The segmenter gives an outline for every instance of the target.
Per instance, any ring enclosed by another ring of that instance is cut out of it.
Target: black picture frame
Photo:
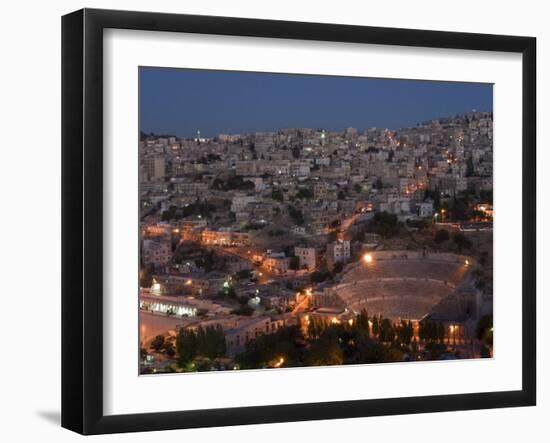
[[[536,405],[536,88],[536,38],[432,31],[188,15],[84,9],[64,16],[62,20],[62,426],[82,434],[95,434],[327,419],[525,406]],[[103,258],[103,147],[103,30],[109,28],[308,40],[509,52],[522,54],[523,76],[522,121],[523,197],[522,220],[522,390],[513,391],[296,404],[106,416],[103,412],[102,274]]]

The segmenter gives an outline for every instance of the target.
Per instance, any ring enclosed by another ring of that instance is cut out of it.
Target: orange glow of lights
[[[363,260],[367,263],[371,263],[373,260],[373,258],[371,254],[366,254],[363,256]]]

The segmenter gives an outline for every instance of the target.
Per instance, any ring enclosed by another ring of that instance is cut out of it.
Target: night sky
[[[140,67],[140,129],[148,133],[167,134],[183,137],[194,137],[199,129],[202,136],[211,137],[221,133],[232,134],[303,127],[337,130],[353,127],[361,130],[372,127],[396,129],[434,118],[461,114],[475,109],[479,111],[492,111],[492,85],[488,84],[400,80],[285,74],[276,74]]]

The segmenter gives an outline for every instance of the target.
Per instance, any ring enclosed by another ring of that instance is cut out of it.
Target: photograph
[[[246,370],[396,363],[493,358],[493,84],[483,83],[193,69],[139,66],[139,271],[135,271],[139,284],[139,369],[141,375],[209,371]]]
[[[550,371],[550,326],[543,320],[550,284],[550,235],[544,227],[550,224],[550,155],[543,156],[545,126],[550,122],[550,87],[540,87],[550,76],[550,28],[543,3],[530,0],[512,5],[465,0],[450,11],[435,0],[380,2],[252,2],[248,0],[189,2],[32,0],[4,4],[0,106],[4,112],[2,185],[4,294],[19,309],[2,316],[3,335],[31,348],[4,348],[2,441],[73,443],[92,436],[94,442],[158,443],[159,438],[231,443],[331,442],[356,438],[392,443],[396,434],[412,443],[463,443],[468,434],[487,442],[544,441],[550,427],[550,385],[539,377]]]

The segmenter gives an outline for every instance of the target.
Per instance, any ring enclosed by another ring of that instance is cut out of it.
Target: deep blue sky
[[[194,136],[199,129],[202,135],[210,137],[222,133],[240,133],[304,127],[340,130],[349,127],[361,129],[376,127],[396,129],[434,118],[459,114],[475,109],[479,111],[491,111],[493,102],[492,85],[486,84],[338,77],[286,74],[274,74],[144,67],[140,69],[140,129],[144,131],[188,137]]]

